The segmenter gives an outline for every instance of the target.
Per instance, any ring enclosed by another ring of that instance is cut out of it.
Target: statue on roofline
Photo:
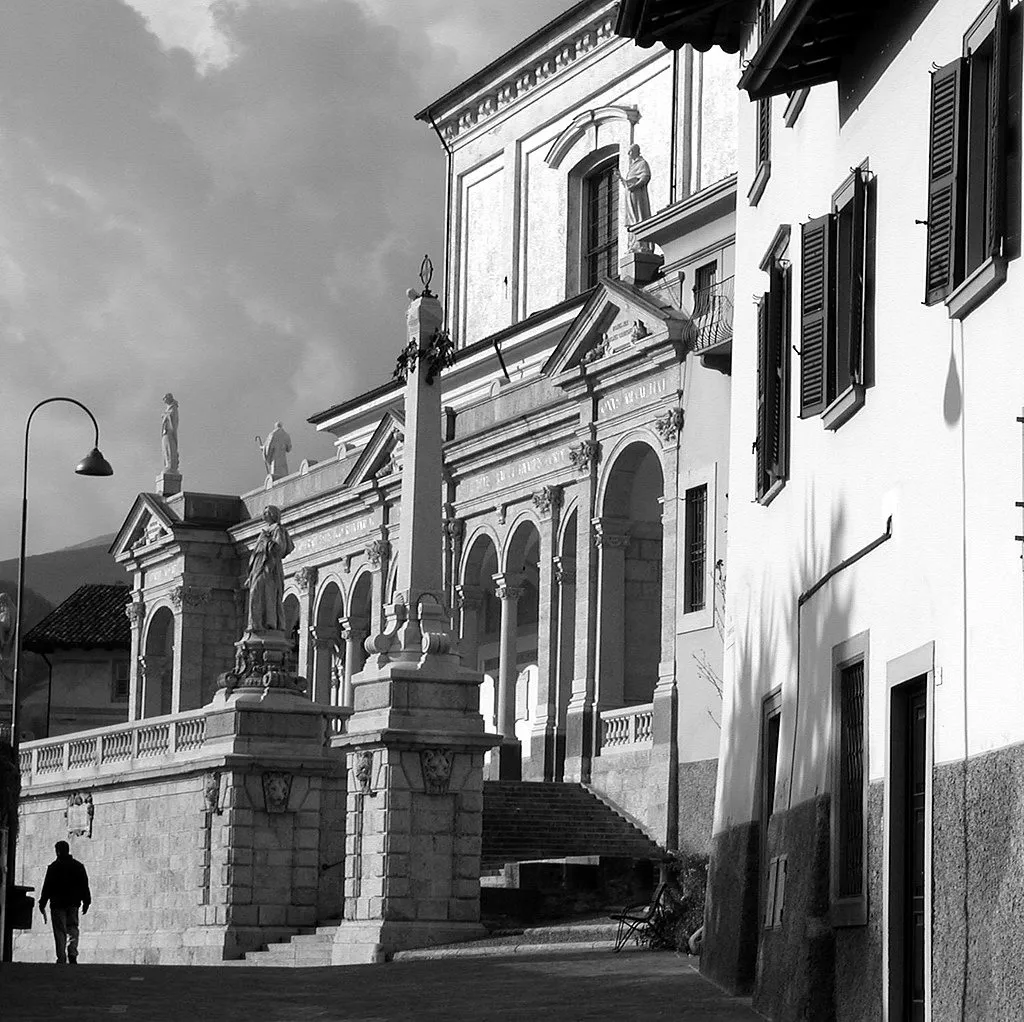
[[[163,398],[165,406],[162,417],[161,432],[161,443],[164,467],[163,472],[175,474],[179,473],[178,424],[179,420],[178,403],[169,391]]]

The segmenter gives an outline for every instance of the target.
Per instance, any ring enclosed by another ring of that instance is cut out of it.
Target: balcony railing
[[[730,277],[704,288],[693,290],[694,300],[691,315],[695,330],[695,349],[699,351],[714,347],[731,339],[733,319],[734,277]]]
[[[643,747],[651,744],[653,732],[653,708],[651,703],[601,712],[601,740],[602,750],[612,748]]]

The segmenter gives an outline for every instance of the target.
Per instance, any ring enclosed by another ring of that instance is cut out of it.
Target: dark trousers
[[[78,907],[59,908],[51,905],[50,911],[56,951],[56,963],[76,962],[78,954],[79,926],[79,911]]]

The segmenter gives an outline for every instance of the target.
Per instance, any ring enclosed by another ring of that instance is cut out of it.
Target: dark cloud
[[[0,557],[16,553],[21,434],[28,409],[43,397],[64,393],[86,401],[100,418],[103,449],[117,469],[113,481],[77,480],[70,470],[90,443],[88,425],[68,407],[47,408],[33,424],[30,549],[49,549],[116,529],[137,490],[151,488],[159,463],[160,395],[170,388],[180,400],[182,465],[188,488],[236,493],[259,484],[262,468],[251,438],[280,417],[293,433],[296,459],[328,456],[331,445],[303,423],[307,415],[387,378],[404,326],[404,296],[425,250],[441,256],[444,177],[443,153],[431,131],[411,118],[414,112],[571,4],[538,0],[481,0],[464,6],[432,0],[210,0],[224,59],[205,62],[200,46],[174,47],[174,33],[205,5],[199,0],[175,6],[171,32],[156,0],[118,0],[6,0],[0,8],[0,426],[7,437],[0,468],[10,484],[0,492]]]

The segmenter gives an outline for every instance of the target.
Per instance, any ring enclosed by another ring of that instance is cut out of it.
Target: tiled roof
[[[131,649],[130,624],[124,611],[132,590],[126,585],[87,584],[80,587],[69,597],[25,635],[22,642],[23,649],[46,654],[58,649],[87,649],[92,648]]]

